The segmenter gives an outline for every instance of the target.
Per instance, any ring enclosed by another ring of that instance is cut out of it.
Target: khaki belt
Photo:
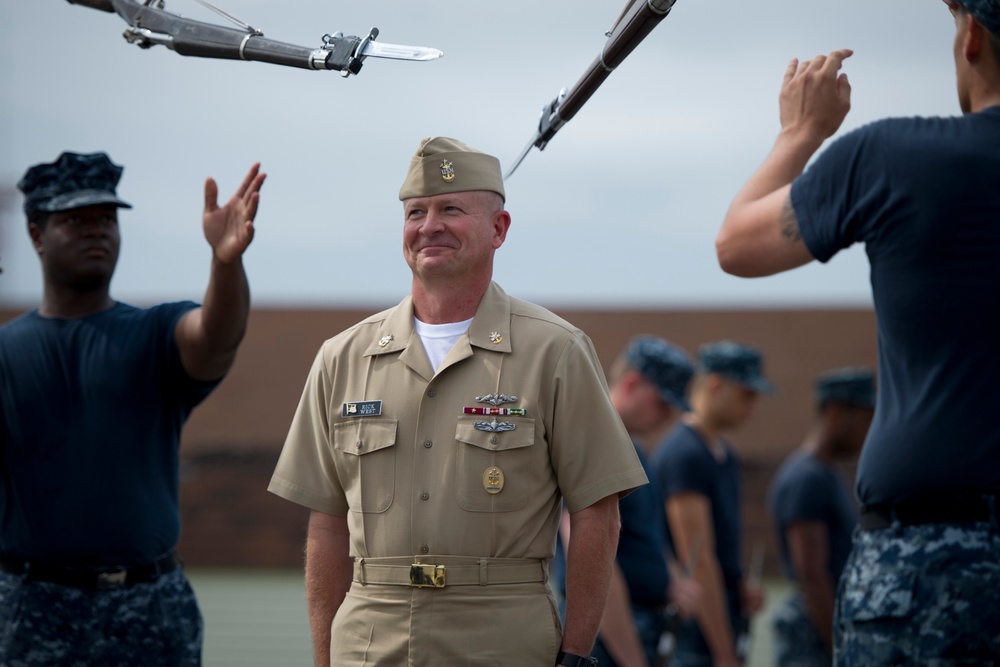
[[[511,559],[444,557],[429,556],[416,558],[392,558],[356,559],[354,565],[354,580],[364,585],[375,584],[438,588],[459,585],[477,585],[481,586],[502,584],[543,583],[548,579],[547,562],[535,559]]]

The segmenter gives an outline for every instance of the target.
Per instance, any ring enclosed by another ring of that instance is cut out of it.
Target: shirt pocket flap
[[[360,456],[381,450],[394,445],[396,440],[397,426],[397,421],[390,419],[359,418],[334,424],[334,446],[335,450],[344,454]]]
[[[534,443],[534,419],[519,418],[510,421],[488,420],[481,417],[464,417],[459,418],[456,431],[456,440],[477,447],[491,451],[505,451],[530,446]],[[475,424],[488,425],[488,430],[482,426],[477,429]],[[507,426],[512,424],[514,428]]]

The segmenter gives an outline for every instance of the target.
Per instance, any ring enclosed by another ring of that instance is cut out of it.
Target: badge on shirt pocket
[[[481,417],[471,415],[459,417],[456,430],[457,451],[456,456],[456,498],[462,508],[469,511],[492,512],[514,511],[523,508],[527,503],[529,485],[538,476],[531,471],[534,445],[534,420],[525,418],[516,419],[516,428],[507,430],[483,430],[475,425],[482,421]]]

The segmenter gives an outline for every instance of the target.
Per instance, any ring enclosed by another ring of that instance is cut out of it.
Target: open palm
[[[265,173],[260,173],[260,164],[256,163],[249,171],[237,191],[223,207],[217,206],[218,187],[214,179],[208,177],[205,184],[205,205],[203,217],[203,228],[206,239],[212,248],[217,259],[223,262],[231,262],[240,258],[253,239],[254,231],[253,223],[259,203],[259,191],[266,177]]]

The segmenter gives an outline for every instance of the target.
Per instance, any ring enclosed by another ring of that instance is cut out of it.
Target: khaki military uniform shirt
[[[469,329],[434,373],[414,327],[411,297],[325,342],[316,358],[268,490],[319,512],[348,517],[352,557],[375,558],[433,554],[501,558],[552,558],[562,498],[572,513],[610,495],[629,491],[647,481],[632,444],[609,399],[606,382],[591,342],[583,332],[542,308],[507,296],[495,283],[490,285]],[[514,414],[475,414],[485,408],[515,409]]]

